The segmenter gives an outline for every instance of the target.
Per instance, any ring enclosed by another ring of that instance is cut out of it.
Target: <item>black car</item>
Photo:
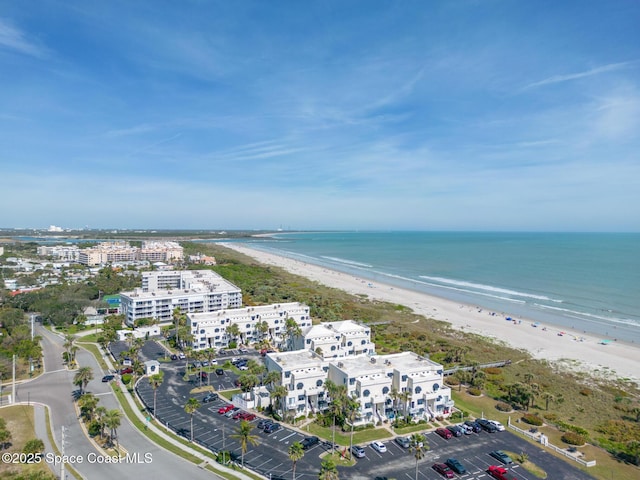
[[[461,427],[460,427],[456,425],[451,425],[446,427],[454,436],[459,437],[463,435],[465,433],[464,432]]]
[[[486,419],[478,419],[477,422],[482,428],[484,430],[490,433],[494,433],[498,431],[497,427],[493,423]]]
[[[178,359],[178,356],[175,354],[173,354],[170,356],[171,360],[175,360],[174,361]]]
[[[312,436],[310,437],[306,437],[302,440],[301,444],[304,450],[307,450],[319,443],[319,438],[316,436]]]
[[[261,419],[257,424],[257,428],[259,429],[263,429],[268,425],[275,422],[272,421],[274,420],[268,419]]]
[[[219,375],[224,375],[224,370],[221,368],[217,368],[215,371],[216,374]]]
[[[467,473],[467,471],[465,467],[455,458],[450,458],[445,461],[445,464],[455,472],[462,475],[463,474]]]
[[[102,382],[106,382],[105,383],[113,380],[116,377],[113,375],[106,375],[102,377]]]
[[[214,401],[219,399],[219,395],[216,393],[210,392],[212,393],[208,393],[203,399],[203,403],[206,403]]]
[[[476,421],[470,420],[468,420],[464,422],[464,424],[472,428],[473,432],[478,433],[482,431],[482,427]]]
[[[277,423],[268,423],[264,428],[264,432],[267,434],[273,433],[281,429],[281,425]]]

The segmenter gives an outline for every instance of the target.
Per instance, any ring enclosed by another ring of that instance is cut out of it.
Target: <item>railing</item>
[[[592,467],[596,465],[596,460],[586,461],[580,458],[565,449],[556,446],[547,442],[542,442],[542,438],[546,438],[546,436],[540,435],[536,432],[532,432],[525,430],[519,428],[513,425],[509,419],[508,426],[512,429],[536,441],[542,445],[551,449],[564,456],[573,460],[586,467]]]

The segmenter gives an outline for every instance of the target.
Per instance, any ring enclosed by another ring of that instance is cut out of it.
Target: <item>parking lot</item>
[[[488,454],[493,450],[501,449],[516,453],[525,452],[531,461],[544,468],[551,478],[561,478],[565,480],[580,480],[593,478],[575,467],[508,432],[489,433],[482,432],[446,440],[432,432],[425,434],[430,448],[418,465],[418,478],[435,480],[445,478],[430,467],[435,463],[443,463],[447,458],[456,457],[466,468],[469,473],[454,477],[471,480],[490,480],[486,470],[488,466],[500,463]],[[193,415],[194,438],[197,443],[213,452],[229,450],[240,460],[240,444],[234,437],[239,421],[218,413],[218,409],[228,403],[222,398],[203,404],[206,392],[193,395],[188,393],[199,384],[194,374],[189,382],[184,382],[185,360],[169,363],[162,363],[161,368],[165,373],[164,383],[157,390],[157,419],[185,438],[190,438],[190,418],[183,409],[190,396],[197,398],[203,406]],[[288,448],[293,442],[300,441],[307,435],[282,424],[283,428],[271,434],[266,434],[256,426],[262,417],[258,416],[249,423],[257,427],[251,432],[260,439],[258,445],[250,446],[244,457],[245,465],[268,478],[292,478],[292,466],[288,456]],[[340,478],[358,480],[373,479],[378,476],[406,480],[415,479],[415,459],[412,453],[390,440],[385,440],[387,451],[380,454],[368,445],[363,445],[366,457],[358,459],[354,467],[340,468]],[[316,479],[320,469],[321,455],[331,449],[326,443],[321,442],[305,452],[305,456],[296,465],[296,478],[303,480]],[[217,391],[232,388],[237,375],[225,369],[224,375],[219,376],[213,373],[209,376],[211,384]],[[137,392],[149,408],[153,407],[153,389],[144,378],[138,384]],[[142,350],[142,355],[148,359],[164,355],[161,346],[149,341]],[[533,480],[537,478],[518,465],[509,467],[509,476],[521,480]],[[238,352],[228,352],[230,357]]]

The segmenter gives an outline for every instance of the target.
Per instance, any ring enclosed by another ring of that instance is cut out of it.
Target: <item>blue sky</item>
[[[640,4],[636,1],[302,1],[1,1],[0,13],[0,227],[21,227],[176,228],[493,230],[640,231]]]

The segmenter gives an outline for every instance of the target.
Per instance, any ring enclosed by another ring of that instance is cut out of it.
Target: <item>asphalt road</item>
[[[80,426],[72,399],[72,392],[77,388],[72,383],[75,372],[67,371],[62,364],[63,339],[38,325],[37,333],[42,339],[45,373],[32,381],[20,385],[17,390],[17,400],[22,401],[31,401],[46,404],[50,407],[55,438],[59,449],[62,427],[66,430],[65,454],[75,456],[84,463],[75,462],[72,466],[86,478],[93,480],[100,480],[152,478],[162,479],[177,476],[185,476],[190,479],[207,480],[221,478],[216,475],[200,468],[163,449],[159,448],[136,430],[124,415],[118,433],[120,443],[131,454],[138,454],[138,458],[131,457],[131,463],[110,464],[100,463],[100,453],[85,435]],[[91,354],[79,349],[77,353],[77,360],[81,366],[89,366],[93,369],[95,379],[89,383],[87,390],[100,398],[100,404],[108,409],[121,409],[108,384],[100,382],[104,373]],[[59,466],[54,471],[59,474]]]

